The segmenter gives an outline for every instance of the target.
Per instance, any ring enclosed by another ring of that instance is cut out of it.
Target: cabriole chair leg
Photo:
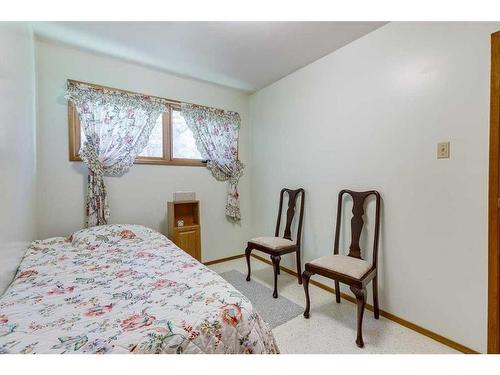
[[[274,272],[274,287],[273,298],[278,298],[277,283],[279,271],[279,266],[281,257],[278,255],[272,255],[271,258],[273,266]]]
[[[313,274],[312,272],[305,270],[302,274],[302,283],[304,288],[306,300],[306,305],[305,310],[303,314],[304,318],[308,319],[311,316],[309,315],[310,309],[310,305],[309,286],[309,282],[310,278]]]
[[[356,345],[360,348],[364,348],[364,343],[362,335],[362,328],[363,316],[365,307],[366,299],[366,288],[360,289],[351,286],[350,289],[354,293],[356,297],[357,307],[357,334]]]
[[[247,247],[245,251],[246,263],[247,261],[248,274],[246,280],[246,281],[250,281],[251,272],[250,257],[252,249],[248,247]]]

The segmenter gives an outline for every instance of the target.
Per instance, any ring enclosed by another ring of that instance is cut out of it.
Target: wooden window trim
[[[490,131],[489,170],[489,198],[488,273],[488,338],[487,349],[488,353],[500,353],[500,31],[491,35],[491,49],[490,114]]]
[[[173,110],[180,110],[180,102],[167,100],[168,111],[163,114],[163,157],[137,157],[134,164],[164,165],[206,167],[206,161],[192,159],[174,158],[172,154],[173,150],[172,127],[171,128],[172,114]],[[83,160],[78,156],[81,142],[80,133],[81,129],[78,114],[75,105],[70,101],[68,101],[68,114],[69,136],[69,160],[78,162]],[[68,80],[71,82],[76,82],[81,83],[98,88],[102,88],[132,93],[132,92],[99,85],[76,81]]]

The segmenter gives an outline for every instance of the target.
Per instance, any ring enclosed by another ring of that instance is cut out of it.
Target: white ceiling
[[[35,22],[34,29],[36,35],[45,39],[53,40],[95,52],[150,66],[165,71],[251,92],[256,91],[366,34],[384,25],[386,22]]]

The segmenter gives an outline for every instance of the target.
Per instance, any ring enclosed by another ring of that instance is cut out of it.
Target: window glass
[[[163,157],[163,115],[160,115],[156,122],[156,123],[153,129],[147,145],[139,155],[143,157],[159,157],[159,158]]]
[[[193,159],[201,160],[202,156],[197,148],[195,140],[192,131],[188,127],[186,123],[179,110],[173,110],[172,115],[172,147],[173,145],[172,154],[172,158]]]

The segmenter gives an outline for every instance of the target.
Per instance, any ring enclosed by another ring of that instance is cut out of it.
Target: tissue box
[[[192,201],[196,200],[196,192],[184,191],[173,192],[173,200],[176,201]]]

